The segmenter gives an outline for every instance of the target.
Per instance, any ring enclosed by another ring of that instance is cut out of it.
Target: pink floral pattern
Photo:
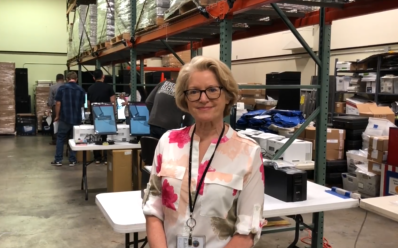
[[[260,152],[260,156],[261,162],[260,167],[259,169],[262,176],[262,180],[264,184],[265,182],[265,176],[264,172],[263,157],[261,153]]]
[[[177,200],[178,199],[178,195],[174,193],[174,187],[170,185],[167,179],[166,178],[163,182],[162,189],[162,205],[175,211],[176,211],[175,205],[174,204]]]
[[[160,155],[157,155],[157,164],[156,171],[158,174],[161,170],[162,162],[162,154],[158,154]]]
[[[200,181],[209,162],[210,161],[206,161],[203,163],[201,163],[198,169],[198,176],[197,183],[199,184]],[[199,195],[203,195],[204,184],[203,182],[200,188],[201,189],[196,189],[199,190]],[[208,170],[208,172],[215,172],[216,170],[214,168],[210,167]]]
[[[229,140],[228,137],[224,136],[223,136],[220,141],[220,144],[227,142]],[[217,144],[218,139],[214,139],[210,142],[213,144]]]
[[[181,130],[175,130],[170,132],[169,137],[169,144],[176,143],[179,148],[183,148],[185,145],[186,144],[190,142],[190,134],[189,136],[190,128],[192,127],[187,127]]]

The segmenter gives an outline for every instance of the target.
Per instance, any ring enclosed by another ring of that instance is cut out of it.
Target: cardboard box
[[[380,194],[380,196],[398,195],[398,166],[394,166],[385,164],[382,164],[381,173]]]
[[[305,134],[306,130],[303,130],[299,136],[296,138],[304,140],[305,138]],[[295,127],[294,129],[294,133],[296,133],[299,128],[300,127]]]
[[[327,149],[326,152],[326,160],[331,160],[329,161],[338,160],[342,160],[344,157],[344,149]]]
[[[367,197],[376,197],[379,195],[380,191],[380,175],[373,174],[373,175],[361,171],[357,171],[356,173],[358,180],[358,192],[363,195]]]
[[[375,104],[359,104],[358,106],[357,104],[358,111],[360,116],[373,117],[377,118],[386,119],[393,123],[395,122],[395,115],[391,108],[386,106],[378,106]]]
[[[335,113],[345,113],[346,111],[346,103],[344,102],[336,102],[335,105]]]
[[[368,152],[368,159],[380,163],[387,161],[388,152],[386,151],[382,151],[369,149]]]
[[[357,192],[358,190],[358,179],[356,175],[357,174],[346,173],[342,173],[343,189],[344,189],[351,192]]]
[[[366,92],[369,93],[376,93],[376,82],[366,82]]]
[[[344,149],[344,139],[345,141],[346,134],[345,130],[328,128],[327,131],[327,149],[334,150],[340,150]],[[312,127],[307,129],[306,130],[305,138],[311,140],[316,140],[316,129]]]
[[[133,150],[132,153],[133,156],[132,157],[133,165],[132,163],[133,177],[133,190],[141,190],[142,184],[142,172],[139,166],[140,164],[140,157],[137,155],[142,151],[140,150]]]
[[[378,137],[374,136],[370,136],[369,139],[369,149],[383,151],[388,151],[389,136],[379,136]]]
[[[368,163],[368,171],[373,173],[377,175],[381,175],[382,163],[376,162],[378,161],[369,160]]]
[[[351,77],[347,76],[339,76],[337,77],[336,78],[336,92],[339,91],[347,91],[347,90],[350,85]]]
[[[380,92],[385,93],[394,93],[394,91],[398,90],[398,89],[395,89],[395,86],[398,82],[398,76],[391,75],[387,75],[381,78],[380,88]]]
[[[373,105],[377,106],[376,105],[375,103],[370,101],[366,101],[361,98],[358,98],[355,97],[351,98],[347,98],[346,101],[346,114],[356,115],[360,115],[359,111],[358,110],[358,105],[367,104]]]
[[[238,102],[242,102],[247,105],[252,105],[254,107],[256,103],[255,104],[255,99],[257,98],[251,97],[240,97],[240,100],[239,98]]]
[[[351,62],[343,61],[338,61],[336,64],[336,70],[338,71],[342,71],[346,70],[347,71],[351,69]]]
[[[109,150],[107,156],[108,160],[107,177],[107,184],[108,192],[114,192],[131,191],[133,190],[132,177],[132,150]]]
[[[368,68],[368,66],[366,62],[351,62],[350,69],[352,71],[363,70],[367,70]]]
[[[76,154],[77,163],[82,163],[83,161],[83,151],[77,151]],[[93,154],[93,152],[91,151],[86,151],[86,162],[92,161],[94,159]]]

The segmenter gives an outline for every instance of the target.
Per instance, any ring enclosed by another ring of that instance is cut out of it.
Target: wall
[[[65,13],[66,11],[66,4],[65,0],[0,0],[0,23],[2,23],[1,29],[0,58],[0,62],[15,62],[17,68],[28,68],[29,92],[32,99],[32,111],[33,109],[33,91],[36,80],[55,80],[56,73],[62,73],[67,69],[66,64],[66,42],[67,38]]]
[[[316,75],[316,68],[315,64],[309,56],[303,53],[304,49],[285,50],[286,46],[292,39],[292,34],[288,35],[286,31],[232,42],[232,66],[233,74],[239,82],[265,82],[265,74],[270,72],[287,71],[301,71],[302,75],[301,80],[302,84],[309,84],[312,75]],[[331,54],[331,64],[330,62],[331,75],[334,71],[334,62],[336,58],[348,61],[365,58],[370,55],[383,52],[385,47],[392,44],[398,44],[398,32],[391,32],[394,28],[393,24],[398,22],[398,10],[392,10],[369,15],[335,21],[332,25]],[[317,52],[318,46],[319,26],[304,28],[299,30],[309,45]],[[219,45],[205,47],[203,50],[203,55],[219,58]],[[311,38],[309,35],[311,29],[313,29]],[[397,49],[395,45],[391,49]]]

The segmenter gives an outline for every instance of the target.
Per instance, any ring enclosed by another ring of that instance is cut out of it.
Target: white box
[[[349,71],[351,68],[351,62],[342,61],[338,61],[336,64],[336,70],[339,71],[345,71],[343,70]]]
[[[391,75],[387,75],[381,78],[380,91],[380,92],[387,93],[397,93],[394,91],[397,91],[398,93],[398,76]],[[397,87],[395,87],[395,84],[397,84]]]
[[[286,150],[281,156],[281,158],[282,156],[284,161],[289,162],[295,164],[302,162],[311,161],[312,159],[312,142],[305,141],[301,140],[295,140]],[[276,152],[290,139],[286,138],[283,138],[285,139],[269,139],[267,143],[267,147],[266,151],[267,155],[271,157],[276,154]]]
[[[76,141],[81,140],[79,141],[84,141],[87,135],[94,135],[94,126],[92,125],[82,125],[78,126],[74,126],[73,129],[73,139]]]
[[[348,88],[351,80],[351,77],[347,76],[340,76],[336,77],[336,91],[347,91]]]
[[[366,197],[375,197],[379,196],[380,190],[380,182],[381,178],[380,176],[370,172],[357,171],[356,173],[358,180],[358,192]]]
[[[358,179],[356,175],[357,174],[343,173],[342,172],[343,188],[344,189],[351,192],[358,192]]]
[[[366,82],[366,92],[369,93],[376,93],[376,82]]]
[[[357,150],[346,151],[347,161],[347,169],[348,173],[355,173],[356,170],[358,165],[362,164],[367,166],[368,161],[367,156],[367,151]]]
[[[118,124],[120,125],[117,125],[117,134],[115,135],[108,135],[108,140],[110,140],[122,142],[128,142],[130,139],[130,129],[129,125],[122,124]]]
[[[284,137],[279,135],[268,133],[262,133],[262,134],[251,136],[260,146],[263,150],[266,150],[267,148],[268,140],[273,139],[282,139],[286,137]]]

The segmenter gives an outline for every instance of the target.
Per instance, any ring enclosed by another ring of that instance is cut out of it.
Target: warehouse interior
[[[90,86],[96,84],[92,79],[95,69],[101,69],[118,98],[127,92],[132,102],[136,101],[135,93],[139,88],[152,89],[164,79],[176,79],[183,64],[200,55],[220,60],[228,66],[240,88],[238,101],[225,121],[240,134],[250,138],[261,147],[265,167],[289,165],[303,171],[311,185],[322,186],[322,194],[339,198],[339,204],[327,206],[322,197],[314,197],[307,186],[306,199],[297,201],[298,206],[280,199],[268,190],[263,193],[276,201],[287,204],[264,210],[266,223],[262,228],[260,241],[253,247],[395,248],[398,241],[395,231],[398,227],[398,158],[393,152],[398,144],[393,137],[398,135],[398,64],[398,34],[393,31],[398,20],[398,3],[394,0],[220,0],[18,0],[1,0],[0,5],[0,22],[8,24],[1,27],[0,63],[0,125],[0,247],[10,248],[31,247],[102,247],[106,248],[149,247],[145,223],[128,224],[129,217],[111,215],[107,207],[99,197],[124,192],[144,192],[145,182],[143,164],[148,165],[142,158],[140,143],[131,139],[128,148],[114,148],[128,152],[129,175],[109,181],[112,169],[117,167],[116,155],[108,156],[108,163],[94,164],[93,150],[77,148],[77,166],[51,166],[56,147],[48,142],[54,142],[54,127],[51,123],[51,108],[47,104],[51,86],[56,83],[56,75],[76,71],[78,83],[87,93]],[[104,26],[99,16],[101,6],[105,4],[105,17],[111,3],[115,5],[113,34],[92,44],[81,37],[92,34],[86,30],[95,27],[97,40]],[[157,13],[151,25],[132,20],[130,10],[140,16],[139,8],[162,8],[165,13]],[[270,22],[248,28],[232,20],[256,11],[265,11],[270,19],[251,20],[245,16],[247,23]],[[301,156],[294,149],[301,149],[297,142],[311,146],[309,161],[293,162]],[[142,215],[142,195],[136,209],[129,211],[114,202],[112,212],[131,212],[132,217]],[[147,3],[167,2],[168,6],[179,6],[173,17],[166,17],[170,9],[152,5],[145,7]],[[278,126],[275,115],[282,115],[287,108],[295,117]],[[203,29],[210,21],[203,21],[199,10],[207,11],[215,28]],[[116,125],[127,125],[129,138],[134,136],[126,117]],[[288,28],[285,20],[297,28],[299,38]],[[85,134],[84,120],[74,133]],[[176,42],[180,34],[198,36]],[[128,188],[116,189],[125,178],[128,182]],[[128,20],[124,30],[118,26],[123,18]],[[77,21],[83,14],[93,23]],[[136,23],[135,44],[130,38]],[[265,189],[270,180],[265,169]],[[279,146],[275,151],[269,149],[271,143]],[[129,14],[117,14],[118,7]],[[283,82],[285,75],[295,82]],[[294,99],[280,92],[296,94]],[[314,210],[306,202],[314,202]],[[114,135],[115,146],[120,142]],[[282,12],[286,19],[279,15],[278,10]],[[271,80],[276,74],[279,80]],[[66,139],[65,147],[71,146]],[[118,220],[123,230],[118,229]]]

